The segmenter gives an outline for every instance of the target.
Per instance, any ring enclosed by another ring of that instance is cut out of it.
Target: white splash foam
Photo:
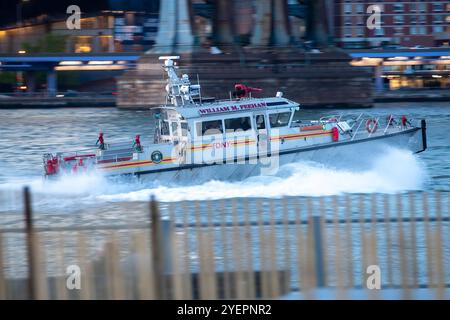
[[[107,181],[101,174],[92,172],[88,174],[70,175],[63,176],[53,180],[46,180],[42,178],[26,179],[21,179],[13,180],[0,186],[0,189],[9,189],[16,190],[21,189],[25,186],[28,186],[33,192],[41,194],[66,195],[74,196],[81,195],[91,195],[97,191],[101,193],[105,192],[105,186],[107,186]]]
[[[371,160],[367,169],[340,169],[313,162],[299,162],[282,166],[276,176],[264,176],[252,177],[240,182],[212,181],[198,185],[168,187],[163,184],[153,187],[125,180],[113,182],[98,174],[90,174],[62,177],[54,181],[45,181],[40,178],[28,180],[17,180],[0,185],[0,190],[20,190],[25,184],[31,187],[36,204],[62,207],[84,202],[93,202],[98,203],[110,201],[147,201],[152,194],[161,201],[168,202],[186,200],[197,200],[218,199],[240,197],[258,197],[277,198],[285,196],[310,196],[333,195],[345,193],[392,193],[410,190],[422,190],[426,177],[426,172],[421,162],[410,151],[388,148],[385,153]]]
[[[333,195],[345,193],[392,193],[409,190],[421,190],[426,176],[424,167],[410,151],[388,148],[386,153],[372,160],[369,170],[357,171],[338,169],[311,162],[302,162],[286,165],[281,168],[277,176],[267,176],[253,177],[241,182],[234,182],[212,181],[199,185],[193,186],[171,187],[163,186],[113,194],[107,194],[96,196],[100,201],[147,201],[152,194],[161,201],[168,202],[186,200],[195,200],[218,199],[240,197],[263,197],[276,198],[286,196],[310,196]]]

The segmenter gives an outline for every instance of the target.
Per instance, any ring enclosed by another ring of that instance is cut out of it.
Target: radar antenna
[[[188,74],[183,74],[180,79],[175,70],[176,68],[174,61],[179,59],[179,56],[161,56],[158,60],[164,60],[164,65],[163,67],[166,72],[168,76],[166,88],[167,95],[167,99],[174,105],[178,107],[180,106],[184,106],[188,104],[195,104],[193,98],[200,95],[200,85],[191,85]]]

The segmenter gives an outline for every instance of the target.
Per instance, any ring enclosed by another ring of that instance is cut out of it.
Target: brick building
[[[420,0],[399,0],[395,1],[381,0],[336,0],[334,8],[334,30],[335,40],[338,45],[345,48],[367,48],[383,46],[388,47],[404,46],[408,47],[417,46],[431,47],[436,46],[448,46],[450,42],[450,2],[443,0],[426,1]],[[379,6],[381,11],[381,27],[371,30],[367,27],[367,22],[372,13],[367,13],[368,7],[374,5]]]

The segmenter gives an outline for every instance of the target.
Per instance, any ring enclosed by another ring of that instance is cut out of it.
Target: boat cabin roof
[[[237,113],[265,111],[298,107],[299,104],[288,99],[280,97],[268,97],[264,98],[252,98],[236,100],[217,101],[209,103],[205,103],[197,105],[186,105],[182,107],[168,106],[162,107],[163,110],[173,110],[180,114],[185,119],[201,118],[214,116],[216,118]]]

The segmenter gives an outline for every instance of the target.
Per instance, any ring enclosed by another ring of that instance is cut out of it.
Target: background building
[[[97,1],[77,0],[44,1],[34,0],[6,0],[0,4],[0,53],[14,53],[25,51],[30,53],[49,52],[83,53],[94,52],[144,52],[151,48],[155,43],[159,26],[167,27],[167,17],[160,18],[161,0],[101,0]],[[306,30],[306,7],[316,1],[306,0],[184,0],[176,3],[177,11],[182,11],[181,7],[188,7],[189,33],[193,37],[195,46],[208,46],[212,44],[226,46],[245,45],[262,46],[298,44],[307,37]],[[81,30],[69,30],[66,26],[67,8],[71,5],[78,5],[81,9]],[[173,11],[167,16],[176,16]]]
[[[335,40],[338,45],[345,48],[367,48],[383,46],[423,46],[427,47],[449,45],[450,41],[450,2],[443,0],[424,1],[416,0],[379,1],[371,0],[335,0]],[[381,28],[370,30],[365,26],[369,15],[366,8],[371,5],[379,5],[381,9]]]
[[[31,53],[50,52],[82,53],[99,52],[144,51],[151,47],[154,43],[158,26],[159,1],[151,0],[120,1],[116,0],[102,1],[84,1],[62,0],[57,2],[30,0],[9,1],[11,5],[1,4],[5,8],[0,18],[0,53],[15,53],[22,51]],[[66,25],[66,19],[70,16],[66,12],[68,5],[77,4],[81,9],[81,29],[69,30]]]

